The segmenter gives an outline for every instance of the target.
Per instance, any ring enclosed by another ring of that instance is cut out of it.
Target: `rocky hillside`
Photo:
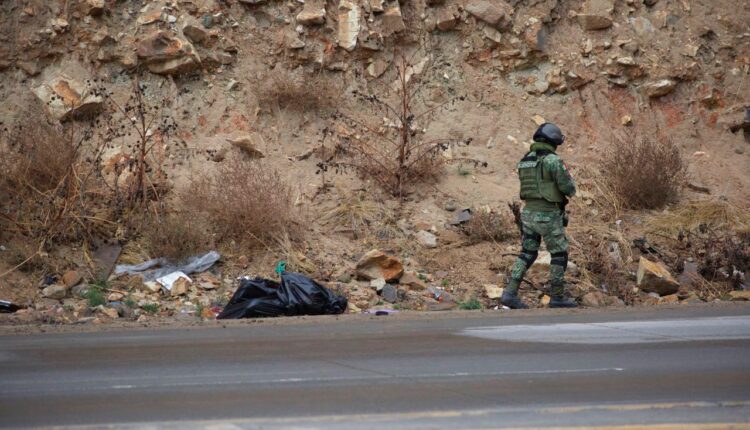
[[[15,139],[46,124],[62,135],[87,136],[77,145],[110,191],[132,181],[130,171],[142,161],[162,212],[191,213],[182,195],[204,176],[236,161],[258,163],[279,173],[290,188],[291,205],[303,218],[301,234],[248,246],[216,233],[212,242],[223,258],[207,277],[173,298],[143,287],[140,280],[112,277],[105,288],[109,295],[97,309],[61,281],[67,272],[82,286],[93,284],[97,268],[89,253],[93,243],[106,242],[118,249],[119,263],[137,263],[155,256],[146,244],[156,233],[123,227],[121,214],[110,207],[97,209],[95,216],[109,220],[97,232],[36,247],[32,225],[21,223],[7,199],[0,238],[0,297],[30,306],[21,318],[51,318],[55,321],[118,317],[145,314],[143,305],[165,316],[184,311],[192,315],[227,302],[237,275],[271,275],[276,261],[281,259],[348,295],[355,311],[383,307],[421,310],[492,305],[518,245],[506,205],[518,196],[515,163],[522,156],[538,123],[553,121],[568,135],[560,154],[571,167],[583,191],[572,204],[573,296],[590,306],[712,300],[742,288],[748,261],[730,258],[702,235],[686,245],[678,235],[697,217],[743,244],[750,185],[750,3],[730,0],[330,0],[198,0],[148,1],[80,0],[64,1],[8,0],[0,3],[0,117],[3,154],[13,154]],[[397,198],[354,169],[327,169],[331,155],[352,141],[368,141],[360,123],[374,124],[381,136],[404,127],[356,96],[374,94],[394,106],[403,71],[420,87],[414,109],[435,112],[412,123],[410,133],[422,139],[444,139],[444,170]],[[653,212],[614,208],[601,190],[601,161],[613,146],[630,144],[641,138],[674,142],[688,165],[688,180],[677,202]],[[641,256],[662,261],[675,276],[695,265],[702,278],[664,294],[640,288],[634,276]],[[355,262],[374,247],[394,256],[405,266],[408,280],[370,287],[370,280],[356,280]],[[508,234],[471,236],[454,221],[462,208],[489,209]],[[546,298],[540,273],[523,290],[529,301],[543,305]],[[138,106],[151,106],[156,122],[138,127]],[[148,143],[148,157],[138,158],[139,142]],[[661,216],[686,225],[665,227]],[[52,295],[41,287],[62,286]],[[229,198],[242,201],[253,190]]]

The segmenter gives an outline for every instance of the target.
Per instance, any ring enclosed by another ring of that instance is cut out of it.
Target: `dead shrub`
[[[276,69],[267,73],[260,81],[256,88],[257,97],[261,105],[265,105],[277,110],[290,110],[300,112],[316,110],[326,110],[335,106],[340,92],[338,86],[333,79],[323,74],[306,75],[301,70],[291,71],[284,69]]]
[[[426,137],[427,129],[438,111],[448,108],[465,99],[461,96],[450,98],[440,103],[429,106],[425,105],[422,93],[429,81],[426,77],[429,57],[418,63],[400,53],[395,64],[397,74],[393,97],[353,91],[354,100],[365,110],[370,110],[369,114],[339,112],[334,115],[336,133],[340,139],[331,158],[322,160],[319,170],[325,172],[331,165],[341,172],[351,168],[363,178],[373,182],[391,195],[402,198],[411,192],[416,185],[436,182],[443,173],[446,161],[443,152],[459,143],[456,139],[431,139]],[[454,159],[455,162],[468,162],[485,165],[475,160]],[[464,143],[469,144],[470,138]],[[416,71],[422,69],[421,74]]]
[[[77,134],[75,129],[64,130],[59,126],[47,122],[43,114],[29,109],[24,115],[24,119],[5,135],[0,144],[0,224],[0,230],[10,235],[23,237],[36,243],[40,252],[54,243],[87,239],[102,225],[110,227],[114,224],[100,215],[107,211],[98,202],[97,176],[93,163],[86,161],[81,147],[87,133]]]
[[[294,194],[291,186],[282,178],[278,172],[258,162],[232,159],[223,162],[213,174],[206,174],[193,182],[187,192],[182,195],[183,204],[192,212],[205,218],[219,241],[235,241],[239,243],[255,245],[272,243],[285,233],[293,239],[302,237],[301,215],[294,205]]]
[[[210,235],[204,223],[198,217],[182,212],[167,215],[149,220],[143,229],[142,234],[147,248],[152,258],[165,257],[173,261],[179,261],[203,251],[210,245]]]
[[[365,193],[360,192],[339,199],[336,206],[324,214],[323,219],[326,223],[351,229],[355,238],[357,238],[364,234],[368,233],[374,224],[385,217],[385,212],[383,206],[368,199]]]
[[[608,185],[620,199],[623,206],[633,209],[652,209],[661,207],[677,199],[686,178],[686,162],[681,155],[678,147],[670,140],[659,142],[650,137],[630,135],[623,139],[619,139],[611,150],[607,153],[602,162],[604,179]]]
[[[511,215],[497,211],[483,208],[476,211],[468,222],[464,226],[464,231],[470,239],[472,243],[477,243],[485,241],[501,242],[513,238],[517,238],[518,230]]]

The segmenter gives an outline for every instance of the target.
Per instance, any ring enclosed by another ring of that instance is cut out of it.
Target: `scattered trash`
[[[464,209],[457,213],[453,221],[449,224],[455,226],[464,224],[469,221],[472,217],[472,210],[469,208],[465,209]]]
[[[313,280],[301,274],[289,272],[281,272],[281,283],[257,277],[253,279],[245,278],[241,280],[240,287],[236,290],[229,303],[216,319],[230,319],[302,315],[342,314],[347,308],[347,299],[342,296],[336,296],[329,290]]]
[[[166,290],[171,291],[173,285],[178,279],[183,278],[187,279],[189,283],[193,282],[191,278],[181,271],[176,271],[156,279],[156,282],[163,286]]]
[[[0,300],[0,313],[13,313],[21,309],[21,307],[9,301],[4,300]]]
[[[58,277],[55,275],[46,275],[42,283],[42,287],[44,287],[55,284],[58,280]]]
[[[207,270],[220,259],[220,254],[215,251],[211,251],[206,254],[190,257],[180,265],[170,265],[167,259],[163,258],[154,259],[135,265],[117,265],[114,272],[118,275],[124,274],[133,275],[142,275],[144,282],[154,281],[173,272],[181,272],[186,275],[193,273],[203,272]]]

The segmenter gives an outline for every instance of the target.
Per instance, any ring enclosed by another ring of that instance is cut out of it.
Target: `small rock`
[[[183,34],[189,39],[193,42],[199,43],[205,40],[208,36],[208,32],[201,22],[195,18],[189,15],[185,15],[182,19],[181,29]]]
[[[454,29],[458,23],[458,19],[455,14],[453,10],[446,8],[437,13],[436,25],[439,30],[444,31],[449,31]]]
[[[118,310],[110,307],[99,306],[95,309],[97,314],[102,314],[108,317],[108,318],[115,319],[119,318],[119,315]]]
[[[62,275],[62,281],[65,287],[69,289],[77,285],[82,281],[83,277],[77,270],[71,270]]]
[[[191,43],[187,40],[169,31],[159,30],[147,36],[137,44],[137,56],[142,59],[152,73],[167,75],[176,75],[188,72],[194,70],[200,66],[200,58]]]
[[[446,211],[451,212],[457,210],[458,206],[456,202],[452,200],[450,200],[445,203],[444,208]]]
[[[642,38],[646,38],[650,37],[654,33],[655,29],[651,22],[647,18],[641,17],[631,18],[630,22],[637,36]]]
[[[467,223],[472,217],[472,210],[467,208],[468,209],[464,209],[457,213],[454,219],[450,224],[455,226]]]
[[[145,282],[141,285],[143,289],[149,292],[153,293],[157,293],[162,289],[161,285],[154,281],[148,281],[150,282]]]
[[[427,289],[427,286],[417,273],[412,271],[405,271],[399,282],[400,285],[409,287],[413,290],[423,290]]]
[[[398,2],[394,2],[393,5],[387,8],[381,18],[382,35],[386,37],[402,31],[406,29],[401,12],[401,10]]]
[[[606,301],[605,297],[607,296],[603,293],[598,291],[594,291],[586,294],[581,298],[581,305],[585,307],[591,307],[596,308],[605,306]]]
[[[296,16],[296,21],[300,24],[308,26],[323,25],[326,20],[326,12],[324,4],[319,4],[314,1],[312,1],[305,4],[302,11]]]
[[[248,135],[243,135],[241,136],[227,139],[228,142],[242,150],[249,158],[254,159],[258,159],[266,157],[262,152],[257,149],[254,145],[252,136]]]
[[[680,301],[678,295],[676,294],[671,294],[660,298],[660,303],[665,304],[672,304],[677,303]]]
[[[624,126],[629,126],[633,124],[632,117],[629,115],[623,115],[621,118],[621,124]]]
[[[504,288],[497,286],[499,285],[489,284],[485,284],[483,287],[486,296],[490,299],[498,299],[502,296],[504,289]]]
[[[369,280],[382,278],[388,281],[396,281],[403,275],[404,271],[403,264],[395,257],[388,255],[381,251],[376,249],[368,252],[357,262],[355,270],[358,279]]]
[[[60,285],[54,284],[56,285],[51,285],[43,289],[42,292],[43,297],[51,299],[57,299],[57,300],[65,298],[67,293],[67,289],[64,285]]]
[[[433,234],[424,230],[422,230],[416,233],[417,241],[423,246],[427,248],[437,248],[437,237]]]
[[[124,294],[117,292],[111,292],[107,297],[107,301],[111,302],[115,302],[123,300],[125,296]]]
[[[470,0],[464,9],[470,14],[478,19],[496,27],[504,27],[509,24],[514,11],[512,6],[501,0]]]
[[[543,295],[540,301],[540,305],[544,307],[548,307],[551,300],[551,298],[550,296],[545,294],[546,295]]]
[[[105,4],[104,0],[86,0],[85,3],[86,10],[86,14],[93,16],[101,16],[105,9]]]
[[[492,27],[484,27],[483,32],[484,37],[489,40],[499,45],[502,41],[502,33],[496,29]]]
[[[644,85],[644,89],[647,95],[652,98],[659,97],[666,95],[670,93],[676,88],[677,84],[676,80],[668,79],[661,79],[661,80],[649,82]]]
[[[585,30],[602,30],[611,27],[613,22],[612,15],[614,8],[614,0],[585,0],[582,13],[577,15],[577,19],[580,26]]]
[[[646,292],[653,292],[658,294],[664,296],[676,293],[679,289],[680,285],[672,276],[663,264],[652,262],[642,257],[639,259],[639,265],[637,275],[637,284],[640,289]]]
[[[394,303],[398,301],[399,295],[398,289],[394,285],[390,284],[386,284],[382,290],[381,295],[384,300],[390,303]]]
[[[378,278],[370,281],[370,288],[372,288],[378,292],[381,292],[386,285],[387,284],[384,278]]]
[[[91,289],[91,286],[83,284],[80,284],[73,287],[72,286],[71,292],[72,296],[80,298],[86,298],[86,297]]]
[[[375,78],[379,77],[383,75],[390,65],[391,63],[382,58],[376,58],[370,64],[367,69],[368,74],[372,77]]]
[[[174,297],[187,294],[188,291],[191,284],[187,278],[179,277],[172,285],[170,292],[170,296]]]

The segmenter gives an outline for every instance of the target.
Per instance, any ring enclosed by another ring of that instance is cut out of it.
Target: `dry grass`
[[[218,241],[233,241],[244,244],[253,245],[271,243],[282,234],[288,234],[293,240],[302,237],[301,214],[294,204],[294,194],[291,186],[274,170],[258,162],[242,160],[227,160],[221,164],[213,174],[207,174],[194,180],[189,189],[182,196],[182,203],[193,213],[206,219]]]
[[[173,261],[178,261],[195,254],[205,252],[210,243],[210,235],[205,225],[200,219],[185,213],[175,213],[157,218],[152,218],[141,232],[148,251],[152,258],[165,257]]]
[[[95,165],[84,158],[80,149],[81,137],[46,122],[44,114],[30,110],[24,113],[24,121],[0,139],[0,220],[0,231],[10,236],[22,237],[38,244],[39,251],[57,243],[86,240],[100,229],[113,229],[114,223],[108,220],[108,211],[99,194],[101,190],[95,187],[99,182]]]
[[[379,204],[367,199],[367,195],[360,192],[345,196],[338,201],[337,206],[325,213],[323,217],[323,221],[329,224],[351,228],[356,238],[368,233],[373,225],[384,217],[384,208]]]
[[[474,212],[473,216],[464,226],[464,231],[467,235],[472,243],[477,243],[485,241],[501,242],[512,238],[516,238],[518,234],[518,230],[514,221],[511,215],[505,212],[501,212],[487,208],[480,208]]]
[[[633,134],[624,139],[617,141],[614,146],[606,155],[602,162],[603,170],[603,176],[608,188],[612,190],[626,208],[637,209],[652,209],[661,207],[666,204],[677,200],[686,178],[686,162],[681,155],[678,147],[670,140],[660,142],[648,137],[640,137]]]
[[[692,201],[666,212],[650,217],[647,221],[647,226],[653,231],[672,236],[677,236],[680,231],[697,231],[702,228],[709,228],[715,230],[727,230],[739,233],[750,233],[750,211],[733,205],[727,202],[718,200]]]
[[[290,71],[286,69],[277,69],[267,73],[260,81],[255,90],[260,104],[273,110],[290,110],[300,112],[316,110],[327,110],[332,108],[336,105],[341,91],[335,81],[324,74],[305,75],[302,71]]]

